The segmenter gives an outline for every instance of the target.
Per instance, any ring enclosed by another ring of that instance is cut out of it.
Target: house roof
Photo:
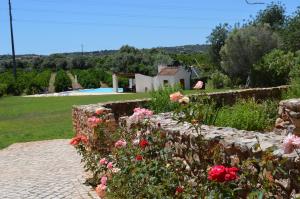
[[[160,71],[158,75],[165,76],[172,76],[176,74],[178,72],[179,68],[177,67],[168,67],[164,68]]]

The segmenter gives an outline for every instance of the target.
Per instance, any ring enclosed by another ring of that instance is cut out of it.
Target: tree
[[[294,52],[300,50],[300,7],[297,8],[299,9],[295,12],[294,16],[288,19],[287,25],[284,30],[283,30],[281,35],[283,38],[284,44],[284,48],[285,46],[286,50],[290,50]]]
[[[259,11],[257,15],[255,21],[254,19],[254,24],[262,25],[265,24],[269,24],[272,29],[274,30],[278,30],[282,28],[285,22],[286,18],[285,12],[285,8],[282,4],[278,3],[279,4],[274,3],[270,3],[264,10]]]
[[[209,55],[212,62],[217,68],[217,69],[221,69],[220,67],[220,63],[221,59],[220,52],[221,49],[224,45],[229,33],[230,33],[230,29],[231,29],[229,25],[225,23],[226,24],[221,24],[215,27],[212,31],[212,32],[208,38],[208,42],[210,43],[209,51]]]
[[[295,65],[296,64],[294,55],[295,54],[290,52],[286,53],[284,51],[277,49],[276,49],[263,56],[261,60],[254,66],[253,77],[252,76],[253,84],[256,86],[275,86],[288,84],[289,80],[289,74]]]
[[[272,31],[268,25],[264,25],[262,26],[250,26],[240,29],[236,29],[230,34],[221,50],[222,63],[221,64],[223,70],[233,78],[237,79],[238,78],[242,81],[248,80],[248,85],[252,86],[251,81],[251,73],[253,68],[253,64],[257,63],[261,58],[264,55],[269,52],[273,49],[277,47],[279,42],[279,38],[277,34]]]

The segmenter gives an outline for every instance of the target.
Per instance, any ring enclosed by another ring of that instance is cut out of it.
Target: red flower
[[[235,167],[227,168],[221,165],[216,165],[209,170],[208,175],[208,179],[212,181],[220,182],[231,181],[235,180],[239,177],[237,175],[238,169]]]
[[[143,149],[148,146],[149,146],[149,142],[147,140],[143,139],[144,140],[141,140],[139,144],[142,149],[143,147]]]
[[[134,158],[138,161],[139,161],[143,160],[143,156],[142,155],[138,155]]]
[[[179,186],[176,188],[176,194],[182,193],[184,191],[183,187]]]
[[[77,136],[71,139],[70,144],[74,146],[78,145],[81,141],[83,144],[87,144],[88,142],[88,138],[84,135],[77,135]]]

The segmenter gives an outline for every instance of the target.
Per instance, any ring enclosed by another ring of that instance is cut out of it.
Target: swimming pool
[[[79,92],[86,93],[114,93],[113,88],[98,88],[96,89],[89,89],[79,90]],[[121,93],[123,92],[123,88],[118,88],[118,92]]]

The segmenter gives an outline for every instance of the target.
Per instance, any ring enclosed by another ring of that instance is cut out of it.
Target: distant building
[[[186,89],[190,89],[191,72],[188,71],[181,66],[171,66],[159,65],[158,68],[158,73],[157,75],[153,77],[140,74],[135,74],[135,88],[138,93],[151,91],[154,90],[158,90],[159,88],[167,85],[172,86],[177,85],[177,84],[182,86],[182,88]]]

